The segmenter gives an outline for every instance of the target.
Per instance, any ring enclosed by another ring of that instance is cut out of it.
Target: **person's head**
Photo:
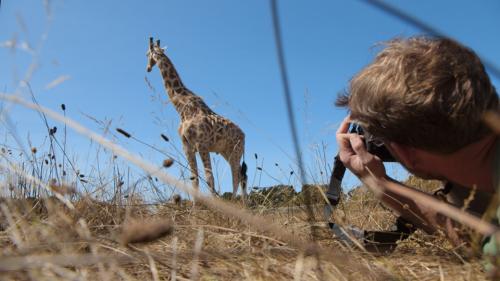
[[[391,142],[436,153],[447,154],[454,152],[465,146],[478,140],[489,134],[490,130],[482,121],[483,115],[488,110],[498,110],[498,99],[497,94],[478,56],[470,49],[450,39],[422,37],[416,37],[407,39],[396,39],[385,43],[385,47],[376,57],[374,61],[360,72],[351,80],[347,93],[337,99],[337,105],[348,107],[352,121],[359,123],[369,133],[385,142]]]

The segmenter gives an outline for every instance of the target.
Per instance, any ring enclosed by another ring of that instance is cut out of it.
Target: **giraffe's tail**
[[[243,159],[240,169],[240,183],[243,189],[245,190],[247,185],[247,166],[244,160]]]

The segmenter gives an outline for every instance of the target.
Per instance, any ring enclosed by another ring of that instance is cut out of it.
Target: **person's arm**
[[[404,218],[423,230],[428,233],[433,233],[441,229],[455,245],[460,244],[461,240],[455,228],[456,224],[449,218],[440,214],[433,209],[420,203],[422,198],[426,198],[429,200],[436,200],[433,196],[412,187],[407,186],[388,177],[383,178],[373,181],[372,179],[368,180],[365,176],[364,180],[361,179],[365,185],[378,195],[377,197],[387,206]],[[401,196],[402,189],[407,189],[403,190],[421,194],[420,198]]]
[[[404,185],[389,178],[386,174],[385,168],[382,161],[376,156],[371,154],[367,151],[361,135],[348,133],[349,123],[350,119],[346,118],[341,125],[337,132],[337,140],[339,147],[339,155],[340,159],[348,169],[356,175],[380,200],[394,211],[424,230],[429,233],[434,233],[437,229],[442,229],[454,243],[458,243],[459,239],[452,222],[449,218],[438,213],[435,208],[430,208],[428,204],[422,203],[436,201],[436,199],[430,195],[413,188]]]

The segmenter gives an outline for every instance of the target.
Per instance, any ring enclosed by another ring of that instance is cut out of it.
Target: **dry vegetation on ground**
[[[337,241],[324,225],[320,207],[315,208],[316,221],[309,224],[305,211],[295,203],[296,195],[287,202],[274,206],[270,204],[255,205],[250,211],[281,226],[283,231],[305,240],[310,239],[312,226],[321,251],[316,251],[314,247],[304,251],[276,237],[271,233],[265,233],[229,215],[220,214],[200,206],[193,209],[190,201],[152,205],[141,205],[141,200],[135,198],[121,204],[101,202],[84,198],[74,201],[75,210],[70,210],[55,199],[41,200],[3,200],[1,204],[1,227],[0,238],[1,248],[0,277],[5,280],[238,280],[459,280],[485,280],[479,259],[465,257],[465,250],[455,248],[443,238],[418,232],[399,244],[395,251],[388,253],[369,252],[355,246],[349,246]],[[336,214],[337,219],[366,229],[387,230],[393,224],[394,216],[377,202],[369,192],[361,188],[351,193],[350,198],[341,205]],[[126,245],[127,241],[140,242]],[[413,179],[414,183],[426,183]]]

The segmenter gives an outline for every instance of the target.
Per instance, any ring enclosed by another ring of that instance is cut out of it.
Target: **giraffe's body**
[[[233,196],[237,194],[238,185],[241,184],[242,188],[243,199],[246,195],[246,166],[244,162],[240,166],[240,162],[244,153],[245,136],[242,130],[235,124],[231,121],[217,114],[208,107],[201,97],[196,95],[184,86],[173,64],[160,47],[158,42],[154,45],[151,38],[148,56],[148,73],[156,63],[157,64],[164,81],[169,98],[179,114],[181,121],[178,131],[182,141],[183,147],[185,153],[191,169],[193,184],[195,188],[199,189],[199,184],[198,171],[196,159],[196,153],[199,153],[203,163],[207,182],[212,193],[216,194],[210,159],[210,152],[215,152],[221,154],[229,164],[231,168],[233,183]]]

